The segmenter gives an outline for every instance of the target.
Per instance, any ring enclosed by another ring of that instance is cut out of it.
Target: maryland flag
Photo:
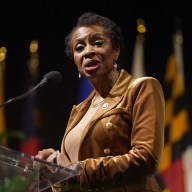
[[[192,192],[192,185],[190,179],[192,176],[192,140],[188,112],[186,104],[185,93],[184,75],[183,68],[182,45],[183,39],[181,31],[177,31],[173,38],[174,52],[168,59],[165,75],[165,100],[166,98],[165,111],[166,114],[165,119],[165,140],[163,156],[161,162],[159,170],[157,177],[162,188],[164,192]]]

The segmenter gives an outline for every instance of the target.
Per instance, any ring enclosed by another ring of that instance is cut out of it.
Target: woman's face
[[[73,51],[73,53],[74,61],[77,66],[80,73],[83,74],[89,78],[94,77],[101,77],[108,74],[113,70],[113,66],[119,55],[119,50],[117,50],[113,49],[108,31],[104,28],[100,26],[92,25],[94,26],[85,27],[81,27],[76,30],[73,34],[71,40],[71,44]]]

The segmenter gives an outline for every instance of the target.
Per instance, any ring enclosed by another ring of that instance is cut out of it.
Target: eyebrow
[[[105,36],[101,33],[99,32],[89,35],[87,35],[83,37],[80,37],[75,40],[75,43],[81,41],[87,36],[92,36],[90,37],[99,36],[103,36],[101,37]]]

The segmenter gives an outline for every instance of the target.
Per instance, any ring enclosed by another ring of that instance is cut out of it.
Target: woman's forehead
[[[106,32],[108,32],[104,27],[95,25],[90,25],[92,26],[85,27],[85,26],[77,28],[74,32],[72,36],[72,39],[85,38],[87,36],[91,36],[89,35],[95,34],[108,35],[108,33]]]

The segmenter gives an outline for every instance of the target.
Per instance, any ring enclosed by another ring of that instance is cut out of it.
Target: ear
[[[120,48],[116,48],[115,50],[114,48],[114,60],[117,61],[120,53]]]

